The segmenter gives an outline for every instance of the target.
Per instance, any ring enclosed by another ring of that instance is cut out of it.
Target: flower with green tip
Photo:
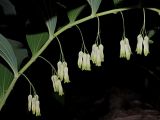
[[[78,55],[78,68],[81,69],[82,67],[83,56],[83,52],[81,50]]]
[[[63,81],[64,72],[63,71],[64,67],[62,66],[64,66],[62,62],[60,60],[57,64],[58,71],[58,75],[61,81],[62,79]]]
[[[40,116],[41,115],[40,108],[40,104],[39,100],[36,100],[35,107],[36,114],[35,112],[36,116]]]
[[[68,67],[66,67],[68,66],[64,67],[64,83],[69,83],[70,82],[68,72]]]
[[[58,77],[57,75],[52,75],[52,77],[51,78],[54,90],[54,92],[58,92],[61,97],[64,93],[63,90],[63,88],[61,82],[61,81]]]
[[[137,54],[141,54],[140,55],[142,54],[143,46],[143,38],[141,34],[140,33],[137,37],[137,45],[136,50]]]
[[[129,43],[128,38],[125,38],[124,41],[125,41],[125,45],[126,55],[126,59],[129,60],[130,60],[131,52],[130,44]]]
[[[32,95],[30,93],[28,96],[28,111],[31,111],[32,107]]]
[[[93,63],[97,66],[101,66],[101,62],[104,62],[104,55],[103,50],[104,48],[102,44],[98,45],[97,44],[93,44],[92,46],[91,59]]]
[[[124,40],[121,40],[120,43],[120,58],[125,58],[126,54],[125,56],[126,51],[125,48],[125,44]]]
[[[83,53],[82,62],[82,70],[86,70],[87,64],[87,54],[85,53]]]
[[[150,37],[146,36],[145,35],[143,43],[144,49],[144,54],[146,57],[149,53],[149,38]]]
[[[86,70],[89,71],[91,70],[90,60],[90,56],[91,55],[87,54],[86,58],[86,62],[87,66],[86,64]]]
[[[36,102],[36,98],[34,96],[32,99],[32,114],[35,114],[36,110],[35,107],[36,109],[36,104],[35,106]]]
[[[103,53],[104,49],[104,47],[101,43],[99,46],[100,56],[102,62],[104,62],[104,51]]]
[[[125,38],[121,40],[120,43],[120,58],[127,58],[125,59],[130,60],[131,52],[131,50],[128,38]]]

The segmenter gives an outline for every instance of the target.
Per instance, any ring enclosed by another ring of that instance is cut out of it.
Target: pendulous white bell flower
[[[31,93],[28,97],[28,111],[31,111],[32,107],[32,97]]]
[[[83,53],[82,62],[82,70],[86,70],[87,64],[87,54],[85,53]]]
[[[126,54],[125,56],[126,52],[125,54],[126,51],[125,50],[125,44],[124,40],[121,40],[120,43],[120,58],[125,58]]]
[[[102,61],[101,60],[100,52],[99,49],[96,50],[96,63],[95,64],[96,66],[101,66],[101,63]],[[97,47],[98,48],[98,47]]]
[[[57,64],[58,71],[58,75],[61,81],[62,80],[63,80],[64,73],[63,70],[64,69],[63,64],[60,60]]]
[[[32,114],[35,114],[36,112],[36,98],[34,96],[32,99]]]
[[[101,66],[101,62],[104,62],[104,55],[103,50],[104,48],[102,44],[96,45],[98,44],[93,44],[92,46],[91,59],[93,63],[97,66]]]
[[[103,61],[104,63],[104,51],[103,53],[104,49],[104,47],[101,43],[99,46],[100,55],[102,63]]]
[[[141,54],[140,55],[142,54],[143,46],[143,38],[141,34],[140,33],[137,37],[137,45],[136,50],[137,54]]]
[[[125,38],[121,40],[120,43],[120,58],[127,58],[125,59],[130,60],[131,52],[130,44],[129,43],[128,38]]]
[[[146,36],[145,35],[143,43],[144,49],[144,54],[146,57],[149,53],[149,38],[150,37]]]
[[[36,100],[35,107],[36,114],[35,112],[36,116],[40,116],[41,115],[40,110],[40,104],[39,100]]]
[[[86,66],[86,70],[89,71],[91,70],[90,60],[90,56],[91,55],[87,54],[86,59],[87,65]]]
[[[69,83],[70,82],[68,72],[68,67],[66,67],[68,66],[64,67],[64,83]]]
[[[131,52],[130,44],[129,43],[128,38],[125,38],[124,41],[125,41],[125,45],[126,57],[127,60],[130,60]]]
[[[98,48],[97,44],[93,44],[92,46],[91,59],[93,63],[96,63],[96,52]]]
[[[58,81],[58,76],[56,75],[52,75],[51,80],[52,80],[54,92],[58,92],[58,87],[56,81]]]
[[[80,68],[81,70],[82,66],[83,56],[83,52],[81,50],[78,55],[78,68]]]
[[[54,92],[58,92],[61,97],[63,94],[64,94],[62,86],[61,81],[62,80],[58,79],[57,75],[52,75],[52,77],[51,78],[54,90]]]

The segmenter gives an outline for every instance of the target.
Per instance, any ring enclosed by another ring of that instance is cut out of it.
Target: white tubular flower
[[[95,62],[96,66],[101,66],[101,58],[99,49],[97,49],[96,52],[96,64]],[[98,48],[98,47],[97,46],[97,48]]]
[[[124,39],[125,43],[125,47],[126,59],[129,60],[130,60],[131,52],[131,50],[128,39],[126,38]]]
[[[58,81],[59,80],[57,76],[58,75],[52,75],[52,77],[51,78],[54,90],[54,92],[58,92],[58,86],[56,81]]]
[[[56,83],[58,87],[58,92],[61,97],[63,94],[64,94],[62,85],[60,80],[56,81]]]
[[[81,50],[78,55],[78,66],[81,70],[82,66],[83,54],[83,52]]]
[[[125,44],[124,40],[121,40],[120,43],[120,58],[125,58],[126,54],[125,56]]]
[[[91,70],[90,59],[90,55],[88,54],[87,53],[86,60],[87,63],[86,70],[90,71]]]
[[[66,67],[68,66],[64,67],[64,83],[69,83],[70,82],[68,72],[68,67]]]
[[[35,108],[36,114],[35,112],[36,116],[40,116],[41,115],[40,110],[40,104],[39,100],[36,100],[35,104]]]
[[[31,93],[28,97],[28,111],[31,111],[32,107],[32,97]]]
[[[58,75],[61,81],[62,79],[63,81],[63,75],[64,77],[63,72],[64,67],[63,69],[63,64],[60,60],[57,64],[58,71]]]
[[[51,79],[53,84],[54,92],[58,92],[60,96],[61,94],[61,97],[64,93],[63,92],[62,83],[61,85],[61,80],[58,79],[57,75],[52,75]]]
[[[137,45],[136,50],[137,54],[141,54],[140,55],[142,54],[143,44],[143,38],[141,34],[140,33],[137,37]]]
[[[82,70],[86,70],[87,62],[87,54],[85,53],[83,53],[82,66]]]
[[[32,99],[32,113],[35,114],[36,112],[36,98],[34,96]]]
[[[102,44],[101,45],[100,43],[99,48],[100,53],[101,61],[104,62],[104,51],[103,53],[104,48]]]
[[[149,38],[150,37],[146,36],[145,35],[143,43],[144,49],[144,54],[146,57],[149,53]]]
[[[93,44],[92,46],[91,59],[93,63],[96,63],[96,59],[97,55],[96,57],[96,51],[98,47],[96,44]]]

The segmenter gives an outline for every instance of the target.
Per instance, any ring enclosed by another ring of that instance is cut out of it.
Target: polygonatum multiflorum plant
[[[82,41],[82,47],[78,49],[80,49],[79,53],[77,53],[77,57],[78,61],[72,61],[77,63],[77,68],[87,71],[91,71],[91,62],[96,66],[100,67],[104,61],[104,48],[103,41],[101,41],[100,21],[99,17],[111,14],[121,14],[122,18],[123,32],[122,37],[120,41],[120,58],[125,58],[130,61],[130,57],[134,51],[130,45],[129,40],[125,32],[125,22],[123,12],[133,8],[121,8],[109,10],[98,12],[101,4],[102,0],[86,0],[86,5],[79,6],[79,7],[67,12],[67,14],[69,21],[68,23],[59,29],[56,29],[58,21],[58,16],[54,16],[45,22],[49,32],[37,33],[39,34],[26,35],[26,39],[29,47],[32,54],[29,61],[27,62],[22,67],[21,63],[28,55],[27,48],[21,48],[22,44],[18,42],[13,40],[7,39],[7,36],[0,35],[0,57],[3,58],[10,68],[6,67],[6,64],[0,63],[0,110],[1,110],[15,85],[19,77],[22,76],[27,80],[30,85],[28,97],[28,111],[31,111],[34,115],[39,116],[41,115],[40,109],[40,105],[39,96],[34,86],[27,76],[24,73],[32,64],[38,58],[42,59],[50,65],[52,69],[52,73],[49,79],[52,81],[53,85],[54,92],[57,92],[61,96],[64,94],[63,89],[62,82],[67,83],[71,82],[69,75],[70,74],[69,69],[67,63],[67,59],[65,59],[65,55],[62,49],[61,43],[58,37],[61,33],[65,32],[68,28],[76,27],[80,33]],[[144,19],[142,27],[137,37],[137,44],[135,52],[140,55],[143,53],[146,57],[149,53],[149,47],[150,39],[147,34],[145,26],[146,26],[145,19],[145,9],[151,10],[160,14],[160,9],[154,8],[142,8],[143,14],[143,19]],[[85,44],[85,40],[83,36],[83,32],[78,25],[92,19],[97,19],[97,36],[93,42],[93,44],[89,46],[93,50],[89,51],[88,50]],[[58,62],[57,60],[57,65],[54,65],[45,58],[41,56],[44,50],[49,46],[51,42],[55,42],[55,38],[58,41],[60,49],[60,57]],[[83,11],[85,7],[91,7],[91,14],[85,17],[77,19],[81,12]],[[113,0],[115,5],[124,0],[117,1],[119,0]]]

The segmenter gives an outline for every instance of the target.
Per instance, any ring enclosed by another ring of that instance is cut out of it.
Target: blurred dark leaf
[[[1,0],[0,2],[0,6],[1,6],[5,15],[16,15],[16,13],[15,6],[8,0]]]

